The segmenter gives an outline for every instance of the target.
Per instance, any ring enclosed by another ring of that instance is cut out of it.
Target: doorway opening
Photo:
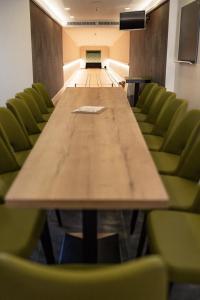
[[[87,50],[86,53],[86,68],[102,68],[101,59],[101,51],[99,50]]]

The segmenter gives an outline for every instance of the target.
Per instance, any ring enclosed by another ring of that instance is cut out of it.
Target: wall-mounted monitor
[[[187,62],[196,63],[198,58],[199,35],[200,23],[200,8],[199,1],[195,1],[183,7],[182,6],[181,12],[180,33],[179,41],[179,45],[178,60]]]
[[[133,11],[131,12],[126,12],[120,13],[120,30],[135,30],[144,29],[146,24],[146,18],[145,11]]]

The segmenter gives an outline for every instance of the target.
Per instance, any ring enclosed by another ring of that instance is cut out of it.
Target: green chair
[[[175,100],[176,94],[171,92],[166,92],[162,94],[162,96],[158,99],[158,103],[157,103],[154,101],[153,105],[152,105],[146,120],[145,122],[138,122],[139,127],[143,134],[151,134],[155,128],[158,130],[159,130],[159,125],[162,129],[163,121],[162,123],[162,117],[160,121],[160,115],[165,107],[168,106],[168,103],[171,103],[172,100]]]
[[[37,104],[32,96],[24,92],[23,92],[21,93],[16,94],[16,98],[20,98],[18,99],[23,100],[23,104],[24,102],[30,110],[37,124],[41,131],[45,127],[46,123],[46,122],[40,111],[40,110]]]
[[[133,112],[136,113],[134,112],[140,113],[143,106],[146,100],[150,94],[157,85],[157,83],[146,83],[140,95],[137,103],[135,107],[132,107]]]
[[[187,212],[169,211],[152,211],[147,218],[147,227],[149,242],[150,252],[161,255],[167,267],[170,282],[181,283],[200,284],[200,236],[199,232],[200,224],[200,215]]]
[[[20,167],[16,160],[14,154],[0,134],[0,204],[0,252],[4,252],[25,257],[29,257],[36,245],[42,233],[42,243],[47,257],[49,262],[53,262],[52,254],[52,250],[50,240],[47,223],[45,223],[46,218],[45,213],[40,210],[34,209],[24,209],[10,208],[4,205],[4,198],[8,190],[13,182],[19,171]],[[44,227],[46,231],[43,234],[42,232]]]
[[[9,109],[14,115],[18,121],[24,131],[25,134],[28,138],[29,139],[32,146],[35,144],[41,132],[41,130],[35,120],[29,108],[23,99],[18,99],[14,98],[16,99],[11,99],[7,101],[7,106]],[[59,225],[62,226],[62,223],[60,218],[60,214],[58,210],[55,211],[57,216]]]
[[[53,112],[54,108],[54,105],[46,89],[44,84],[40,83],[34,83],[32,86],[43,98],[50,113]]]
[[[194,211],[196,208],[199,202],[199,186],[197,181],[191,180],[178,176],[162,175],[161,177],[167,192],[169,196],[170,201],[169,205],[169,209],[173,210],[188,211]]]
[[[20,167],[17,161],[13,151],[10,146],[4,139],[0,133],[0,181],[0,210],[2,206],[1,204],[4,202],[4,197],[13,181],[18,173],[20,169]],[[3,130],[0,124],[0,132]]]
[[[78,267],[74,268],[69,266],[63,266],[59,268],[46,266],[23,260],[23,259],[8,254],[0,253],[0,270],[1,292],[2,299],[29,300],[41,299],[56,300],[56,299],[63,300],[67,299],[76,300],[84,299],[107,300],[113,299],[118,300],[126,299],[149,300],[167,300],[167,279],[165,267],[161,259],[154,256],[137,261],[129,262],[119,265],[103,267],[93,266],[87,266],[83,269]]]
[[[190,211],[194,212],[199,209],[200,199],[200,192],[198,183],[200,179],[200,162],[199,158],[200,148],[200,123],[195,133],[194,140],[191,136],[191,141],[189,149],[187,150],[187,154],[184,158],[175,176],[163,175],[161,176],[164,184],[169,195],[170,201],[169,208],[175,210]]]
[[[45,121],[48,121],[49,117],[50,119],[51,113],[48,112],[48,107],[47,109],[46,105],[45,101],[44,101],[42,96],[33,88],[28,88],[24,90],[24,92],[33,97],[33,98],[37,104],[43,117]]]
[[[18,172],[20,168],[19,164],[17,162],[13,152],[5,141],[0,134],[0,182],[0,203],[2,203],[4,198],[4,196],[7,191],[9,186],[10,186]],[[0,125],[0,129],[1,131],[1,127]]]
[[[141,110],[141,113],[134,113],[136,120],[139,121],[145,122],[147,120],[149,112],[157,109],[157,105],[160,109],[160,102],[161,97],[165,91],[165,88],[158,86],[153,89],[153,90],[146,100]]]
[[[174,126],[177,126],[181,121],[185,115],[187,110],[187,105],[188,105],[186,101],[181,99],[171,99],[171,101],[170,101],[164,105],[154,127],[151,134],[144,134],[144,138],[146,143],[148,146],[149,150],[158,151],[160,151],[163,143],[165,139],[169,136],[174,129]]]
[[[199,211],[200,203],[200,188],[199,184],[200,176],[200,162],[199,158],[200,148],[200,122],[199,124],[193,138],[191,135],[191,141],[189,149],[187,150],[187,154],[180,165],[179,169],[177,171],[176,176],[162,175],[161,177],[169,196],[170,201],[169,204],[169,209],[172,210],[191,212],[195,212]],[[142,232],[139,243],[139,253],[141,255],[145,240],[142,238],[145,237],[145,221],[142,227]]]
[[[7,107],[14,115],[18,121],[25,133],[28,136],[30,140],[32,145],[34,145],[36,142],[41,132],[41,131],[34,118],[28,106],[21,100],[15,98],[7,101]]]
[[[178,175],[174,176],[168,175],[160,175],[169,197],[169,210],[189,211],[193,212],[198,210],[200,202],[200,190],[198,182],[200,178],[200,160],[198,160],[199,155],[200,151],[200,140],[195,141],[191,151],[190,152],[187,159],[184,162],[180,170],[179,171]],[[136,222],[137,221],[137,216],[135,211],[132,216],[132,227],[131,233],[135,232],[134,231]],[[141,229],[145,231],[145,228]],[[141,248],[144,246],[140,246]]]
[[[152,156],[158,170],[162,174],[177,174],[178,170],[181,166],[184,161],[187,157],[191,147],[196,138],[196,136],[198,133],[198,129],[200,125],[200,110],[193,110],[189,111],[179,125],[172,130],[171,134],[165,140],[161,148],[161,151],[151,151]]]
[[[29,154],[32,147],[32,146],[29,139],[12,113],[6,108],[1,107],[0,110],[0,122],[2,129],[1,127],[0,134],[1,136],[9,146],[12,152],[14,150],[14,154],[19,165],[22,166],[24,162]]]

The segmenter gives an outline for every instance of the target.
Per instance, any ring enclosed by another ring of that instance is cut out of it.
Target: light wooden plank
[[[120,88],[68,88],[64,93],[35,146],[7,195],[6,200],[7,204],[11,206],[48,208],[73,208],[82,209],[86,208],[95,209],[148,208],[167,207],[167,195],[161,181],[128,102],[124,91]],[[107,109],[99,114],[94,115],[88,114],[75,114],[71,111],[82,105],[104,105]]]
[[[107,87],[118,86],[118,85],[115,79],[111,76],[110,71],[102,69],[81,69],[76,71],[66,83],[67,88],[68,87],[74,87],[76,84],[76,87]]]

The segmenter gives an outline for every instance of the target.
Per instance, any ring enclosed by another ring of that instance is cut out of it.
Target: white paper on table
[[[103,106],[82,106],[72,111],[74,113],[98,113],[105,109],[105,107]]]

